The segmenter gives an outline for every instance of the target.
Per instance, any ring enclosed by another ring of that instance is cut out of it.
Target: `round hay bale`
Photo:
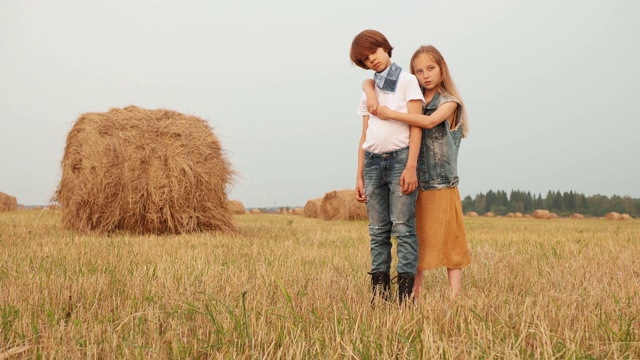
[[[523,214],[520,212],[515,212],[514,214],[514,218],[523,218]]]
[[[16,197],[14,197],[2,192],[0,192],[0,212],[16,211],[18,209],[18,205]]]
[[[542,209],[538,209],[534,211],[533,216],[536,219],[551,219],[551,213],[547,210]]]
[[[479,215],[478,213],[473,211],[470,211],[465,214],[466,217],[478,217]]]
[[[242,202],[237,200],[228,200],[227,203],[227,207],[230,212],[234,214],[245,214],[246,212],[245,208]]]
[[[494,218],[495,216],[495,214],[491,212],[487,212],[482,216],[489,218]]]
[[[304,215],[305,217],[314,218],[319,218],[319,214],[320,208],[323,198],[315,198],[317,199],[312,199],[307,201],[304,207]]]
[[[355,190],[351,189],[346,190],[332,191],[326,193],[321,204],[319,212],[321,220],[367,220],[367,216],[366,205],[357,201],[355,195]]]
[[[609,212],[611,213],[607,213],[604,218],[607,220],[621,220],[622,216],[619,213],[615,212]]]
[[[558,214],[551,212],[550,213],[550,219],[555,219],[559,218]]]
[[[523,218],[528,219],[532,218],[533,217],[532,215],[527,213],[528,214],[524,214],[523,217]]]
[[[621,219],[619,220],[632,220],[633,218],[628,214],[621,214]]]
[[[579,213],[575,213],[570,216],[571,219],[583,219],[585,218],[584,215],[583,215]]]
[[[296,215],[304,215],[304,208],[300,207],[296,207],[291,210],[291,214]]]
[[[251,214],[260,214],[263,212],[258,208],[253,208],[248,212]]]
[[[68,134],[62,164],[62,176],[54,198],[62,205],[62,223],[65,228],[82,231],[103,232],[122,231],[135,233],[174,234],[208,231],[226,231],[235,229],[231,214],[227,208],[227,187],[231,184],[234,174],[224,154],[220,143],[207,122],[199,118],[168,110],[149,110],[131,106],[121,109],[115,108],[105,113],[86,113],[79,117]]]
[[[504,216],[507,218],[515,218],[515,214],[513,213],[508,213]]]

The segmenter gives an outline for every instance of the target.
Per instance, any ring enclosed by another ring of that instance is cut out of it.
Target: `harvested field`
[[[400,310],[395,302],[379,308],[370,307],[369,244],[367,221],[323,221],[318,219],[267,214],[237,216],[238,233],[163,235],[106,234],[102,236],[69,232],[61,226],[60,211],[22,210],[0,213],[0,283],[0,358],[119,359],[143,358],[222,359],[284,358],[291,359],[346,358],[400,358],[405,359],[550,358],[640,359],[640,326],[636,304],[640,303],[640,283],[635,270],[640,252],[640,221],[609,221],[598,219],[541,221],[532,219],[464,218],[473,262],[463,273],[463,292],[455,301],[449,298],[445,269],[426,271],[423,292],[412,307]]]

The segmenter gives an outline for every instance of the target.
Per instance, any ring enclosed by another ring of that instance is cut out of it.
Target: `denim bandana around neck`
[[[374,73],[374,79],[377,87],[381,90],[387,92],[394,93],[396,89],[399,77],[402,70],[396,63],[392,63],[387,69],[379,73]]]

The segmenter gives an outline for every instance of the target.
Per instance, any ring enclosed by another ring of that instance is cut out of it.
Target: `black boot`
[[[410,273],[398,273],[397,277],[399,304],[402,305],[405,300],[412,300],[412,293],[415,279],[415,275]]]
[[[371,276],[372,295],[371,304],[374,305],[378,296],[381,300],[387,302],[389,301],[390,283],[390,274],[382,272],[373,272],[375,273],[368,272]]]

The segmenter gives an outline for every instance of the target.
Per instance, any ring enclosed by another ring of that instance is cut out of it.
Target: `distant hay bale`
[[[514,214],[514,218],[523,218],[523,214],[520,212],[515,212]]]
[[[249,213],[254,214],[260,214],[263,212],[258,208],[252,208],[249,212]]]
[[[615,212],[609,212],[611,213],[607,213],[604,218],[608,220],[621,220],[622,216],[619,213]]]
[[[533,216],[536,219],[551,219],[551,213],[547,210],[542,209],[538,209],[534,211]]]
[[[227,203],[227,207],[230,212],[234,214],[244,214],[246,213],[245,208],[242,202],[237,200],[228,200]]]
[[[8,195],[8,194],[1,192],[0,193],[0,212],[16,211],[18,208],[17,200],[16,197]]]
[[[532,218],[533,216],[531,214],[525,213],[527,214],[523,214],[523,218],[528,219]]]
[[[550,215],[549,213],[551,219],[557,219],[559,217],[558,214],[551,212],[550,211]]]
[[[319,218],[320,207],[322,202],[323,198],[315,198],[317,199],[312,199],[307,201],[304,207],[304,215],[305,217],[314,218]]]
[[[471,211],[470,211],[465,214],[466,217],[477,217],[479,216],[477,212]]]
[[[332,191],[326,193],[322,201],[319,212],[321,220],[367,220],[367,216],[366,205],[357,201],[355,195],[355,190],[351,189],[346,190]]]
[[[207,122],[199,118],[168,110],[149,110],[131,106],[122,109],[116,108],[104,113],[86,113],[79,117],[68,134],[62,164],[62,176],[54,198],[62,205],[62,223],[65,228],[80,231],[106,232],[121,231],[136,233],[175,234],[205,231],[226,231],[235,229],[231,214],[227,208],[227,187],[231,184],[234,174],[224,154],[220,143]]]
[[[495,214],[491,212],[487,212],[482,216],[489,218],[494,218],[495,216]]]
[[[515,218],[515,214],[513,213],[508,213],[504,216],[507,218]]]
[[[291,214],[296,215],[304,215],[304,208],[300,207],[296,207],[291,210]]]
[[[571,219],[583,219],[585,218],[584,215],[583,215],[579,213],[575,213],[570,216]]]
[[[633,218],[628,214],[621,214],[621,219],[619,220],[632,220]]]

